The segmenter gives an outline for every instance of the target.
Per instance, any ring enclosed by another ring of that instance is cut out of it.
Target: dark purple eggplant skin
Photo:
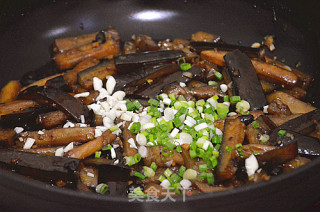
[[[241,115],[243,116],[239,116],[241,122],[245,124],[246,126],[253,122],[254,120],[254,116],[252,115]]]
[[[224,57],[227,69],[232,79],[233,85],[232,85],[235,89],[237,93],[232,94],[238,96],[239,95],[243,99],[250,103],[251,110],[256,110],[260,109],[267,104],[267,102],[262,88],[254,67],[251,62],[247,55],[243,53],[238,49],[231,52],[227,53]]]
[[[92,115],[87,107],[79,102],[78,100],[69,94],[62,91],[58,89],[52,88],[35,87],[31,87],[20,94],[21,99],[26,99],[33,100],[37,102],[41,105],[47,105],[58,109],[71,116],[76,122],[81,123],[81,115],[84,115],[85,122],[89,124],[92,123],[93,116]]]
[[[187,77],[183,76],[183,71],[178,71],[169,75],[167,75],[159,79],[154,83],[143,88],[135,92],[136,95],[141,95],[142,97],[149,98],[154,98],[159,94],[162,92],[165,87],[175,83],[184,82],[182,83],[187,83],[192,80],[198,79],[202,74],[202,70],[200,67],[196,66],[191,66],[193,67],[186,72],[188,72],[192,73],[193,77],[192,79]]]
[[[41,107],[36,107],[28,108],[24,110],[6,115],[1,116],[0,122],[0,126],[3,128],[9,128],[22,127],[25,129],[23,130],[32,131],[43,129],[41,125],[36,123],[36,119],[39,114],[46,113],[52,111],[52,108],[45,106]]]
[[[292,142],[297,142],[298,146],[298,153],[303,156],[319,156],[320,154],[320,139],[313,137],[307,136],[290,130],[286,130],[286,135],[282,137],[278,136],[275,143],[278,144],[283,145],[287,145]],[[273,132],[277,134],[278,131]]]
[[[303,134],[305,134],[304,135],[309,133],[315,129],[315,123],[320,121],[320,109],[317,109],[302,115],[294,119],[288,121],[281,125],[275,129],[275,134],[280,130],[289,130]]]
[[[154,64],[162,62],[169,62],[186,56],[184,52],[180,50],[170,50],[166,51],[159,51],[147,52],[122,55],[115,57],[114,60],[116,67],[119,70],[129,70],[133,68],[140,67],[147,64]]]
[[[46,88],[53,88],[61,90],[66,92],[70,92],[72,91],[68,85],[68,83],[64,80],[63,76],[60,76],[56,77],[47,81],[45,85]]]
[[[40,154],[35,154],[26,152],[4,149],[0,149],[0,162],[4,164],[13,165],[13,163],[17,166],[30,168],[37,169],[44,171],[53,171],[63,173],[67,173],[77,171],[80,160],[72,158],[60,157],[53,156]]]
[[[200,53],[201,51],[208,50],[213,50],[215,49],[223,51],[232,51],[237,49],[245,53],[250,57],[257,58],[261,58],[264,54],[262,48],[255,48],[243,46],[236,45],[219,42],[199,42],[194,41],[190,42],[190,44],[191,47],[195,52]]]

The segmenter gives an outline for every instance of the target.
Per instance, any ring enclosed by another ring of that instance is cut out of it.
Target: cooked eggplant
[[[70,87],[69,87],[67,82],[65,81],[63,76],[57,76],[57,77],[47,80],[45,84],[45,87],[50,88],[58,89],[66,92],[70,92],[71,91]]]
[[[154,51],[158,51],[160,49],[158,45],[152,39],[152,38],[146,35],[139,35],[137,36],[133,36],[134,43],[137,48],[142,52]]]
[[[38,105],[35,101],[27,100],[17,100],[15,101],[9,102],[4,104],[0,104],[0,114],[1,116],[16,112],[18,112],[24,110],[28,108],[30,108],[34,107]]]
[[[319,156],[320,154],[320,140],[317,138],[304,135],[298,133],[290,130],[285,130],[286,135],[282,136],[279,136],[278,133],[280,131],[275,130],[273,134],[270,136],[273,143],[275,144],[286,145],[290,144],[292,142],[297,142],[298,148],[298,153],[303,156]]]
[[[27,174],[37,179],[45,179],[46,181],[55,180],[63,180],[74,181],[76,176],[75,176],[74,172],[77,171],[78,165],[79,167],[80,160],[62,157],[58,157],[40,154],[36,154],[25,152],[16,151],[1,149],[0,152],[0,163],[2,167],[6,167],[14,170],[19,173],[20,172]]]
[[[55,52],[63,52],[83,45],[88,44],[94,41],[98,32],[94,32],[96,33],[87,34],[73,37],[69,37],[65,38],[55,39],[53,50]]]
[[[195,51],[199,53],[202,51],[209,50],[213,50],[215,49],[223,51],[227,51],[240,50],[240,51],[245,53],[246,54],[250,57],[256,57],[260,58],[263,57],[264,53],[263,49],[258,48],[254,48],[242,46],[235,45],[223,43],[211,42],[200,42],[192,41],[191,40],[190,45]]]
[[[115,41],[111,40],[107,40],[105,43],[101,44],[100,42],[96,42],[75,48],[62,53],[57,53],[59,54],[55,55],[54,60],[57,66],[60,70],[64,70],[72,68],[80,62],[84,60],[89,58],[102,59],[104,58],[111,59],[115,56],[119,55],[120,51],[120,49],[119,44]]]
[[[169,86],[173,84],[181,82],[186,83],[193,79],[196,79],[201,75],[202,71],[198,66],[193,66],[192,68],[187,71],[189,72],[192,77],[190,78],[185,75],[186,72],[178,71],[173,73],[173,74],[165,76],[159,79],[154,83],[148,86],[147,87],[137,91],[135,94],[140,95],[144,97],[151,98],[155,98],[161,91],[165,89],[166,85]]]
[[[118,56],[114,58],[115,64],[117,69],[124,70],[129,70],[137,68],[142,66],[146,64],[154,64],[162,62],[170,62],[182,57],[185,57],[185,53],[179,50],[171,50],[169,51],[163,51],[149,52],[132,54],[122,55]]]
[[[48,112],[53,110],[49,107],[42,107],[36,106],[38,107],[33,107],[22,110],[21,111],[1,116],[0,124],[2,128],[9,128],[13,129],[18,126],[24,128],[24,130],[38,130],[42,129],[42,126],[37,123],[36,119],[39,114]]]
[[[22,140],[17,141],[17,146],[21,147],[22,146],[24,145],[24,140],[25,139],[30,138],[35,139],[35,144],[38,146],[50,146],[65,145],[70,143],[71,142],[85,142],[90,141],[94,139],[95,131],[93,127],[76,127],[74,128],[59,128],[55,129],[45,130],[41,131],[44,133],[39,134],[39,131],[29,131],[20,133],[20,137],[23,138]]]
[[[107,75],[108,76],[111,75],[115,75],[115,67],[113,61],[114,60],[104,60],[99,64],[78,72],[77,76],[78,82],[81,86],[83,88],[87,90],[89,90],[93,88],[93,77],[96,77],[102,80],[105,80]]]
[[[19,81],[10,81],[1,89],[0,98],[0,103],[4,103],[14,101],[18,97],[20,90],[21,85],[20,85]]]
[[[168,64],[161,66],[155,71],[147,76],[143,78],[137,79],[139,80],[132,81],[126,84],[123,89],[127,94],[133,94],[137,92],[141,92],[141,90],[143,90],[147,88],[154,83],[155,83],[162,78],[172,74],[180,70],[179,66],[175,64]]]
[[[91,123],[93,119],[92,115],[89,111],[89,109],[78,101],[72,96],[58,89],[50,88],[33,87],[26,90],[21,94],[22,98],[36,101],[40,103],[41,104],[48,105],[54,108],[57,108],[62,111],[66,114],[73,118],[76,122],[81,123],[82,119],[81,120],[81,116],[83,116],[85,120],[85,123]]]
[[[16,136],[16,132],[12,129],[1,129],[0,127],[0,148],[1,150],[1,146],[13,146],[14,144],[14,140]]]
[[[83,159],[88,157],[98,151],[104,146],[110,144],[115,140],[116,136],[117,135],[112,134],[110,130],[108,130],[102,134],[102,136],[97,137],[97,138],[79,146],[69,151],[67,154],[68,157],[73,158]]]
[[[171,162],[172,163],[179,165],[183,165],[184,163],[184,161],[181,155],[176,150],[172,150],[170,151],[166,150],[161,146],[149,146],[148,148],[147,146],[148,152],[148,156],[145,158],[143,158],[144,163],[146,166],[150,166],[152,162],[155,162],[158,167],[167,167],[167,164]]]
[[[236,149],[236,145],[238,144],[242,144],[245,136],[244,127],[240,120],[240,118],[235,118],[237,119],[226,119],[225,121],[223,139],[222,137],[221,147],[219,151],[220,154],[218,162],[218,167],[216,171],[216,175],[215,176],[217,181],[222,182],[226,180],[231,179],[235,174],[237,170],[237,166],[236,168],[234,161],[234,153],[231,151],[227,150],[227,145],[232,150]]]
[[[131,144],[127,141],[129,141],[129,139],[133,139],[135,144],[136,144],[136,136],[130,132],[130,129],[128,127],[130,126],[130,122],[125,122],[123,132],[123,139],[124,155],[128,157],[130,156],[134,157],[133,156],[138,153],[138,150],[136,148],[132,147],[131,148]]]
[[[61,111],[54,111],[52,112],[40,114],[38,115],[36,120],[37,124],[39,124],[48,129],[64,123],[68,118],[68,116],[64,113]]]
[[[263,139],[262,135],[263,136],[266,135],[270,135],[276,127],[276,126],[267,116],[263,115],[260,115],[256,120],[255,126],[252,122],[250,125],[249,124],[246,130],[246,137],[249,143],[252,144],[268,144],[268,139]]]
[[[275,99],[278,98],[280,98],[282,103],[287,105],[292,113],[294,114],[301,113],[307,113],[311,111],[316,109],[316,108],[307,103],[304,102],[288,94],[281,91],[277,91],[273,93],[272,93],[267,96],[267,100],[269,104]]]
[[[299,116],[290,120],[289,120],[281,125],[274,130],[277,131],[278,131],[282,129],[285,130],[291,130],[305,135],[311,132],[315,129],[315,123],[320,121],[320,109],[317,109],[302,115],[299,114]]]
[[[249,102],[251,109],[255,110],[260,109],[267,104],[267,102],[260,83],[257,76],[254,68],[249,58],[243,53],[239,50],[235,50],[226,54],[224,58],[226,64],[227,70],[232,79],[232,85],[237,92],[232,95],[239,96]]]

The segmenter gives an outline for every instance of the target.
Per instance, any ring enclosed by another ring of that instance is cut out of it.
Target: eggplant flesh
[[[260,109],[264,106],[267,105],[267,101],[265,97],[264,93],[254,67],[253,66],[249,58],[243,53],[239,50],[235,50],[225,55],[225,61],[228,72],[232,79],[233,84],[231,85],[235,87],[236,94],[235,92],[233,95],[239,95],[243,99],[249,102],[252,110]]]
[[[286,135],[282,137],[278,137],[275,143],[279,144],[281,142],[280,146],[281,145],[287,145],[291,142],[297,142],[298,146],[298,153],[302,155],[303,156],[319,156],[320,154],[320,139],[317,138],[304,135],[298,133],[290,130],[286,130]],[[279,131],[275,131],[276,134]]]
[[[31,87],[23,92],[22,94],[22,98],[27,99],[33,100],[38,102],[41,104],[43,104],[55,107],[69,115],[77,122],[81,123],[81,116],[84,116],[85,120],[86,123],[90,124],[92,121],[92,113],[90,113],[88,108],[84,105],[80,103],[77,99],[67,93],[64,92],[58,89],[52,88],[35,87]]]
[[[46,82],[45,87],[49,88],[53,88],[61,90],[66,92],[70,92],[71,91],[70,87],[69,87],[67,82],[65,81],[63,76],[58,76],[54,78],[49,80]]]
[[[205,50],[211,50],[216,49],[224,51],[232,51],[237,49],[245,53],[250,57],[256,57],[260,58],[264,55],[264,51],[260,48],[256,48],[241,46],[223,43],[211,42],[200,42],[193,41],[189,43],[191,44],[190,45],[193,49],[195,51],[198,53]]]
[[[275,133],[282,129],[285,130],[289,130],[300,133],[305,135],[308,134],[315,129],[315,123],[320,121],[320,109],[316,109],[308,113],[306,113],[288,121],[278,127],[273,131],[275,131],[274,135]]]
[[[114,58],[115,64],[117,69],[122,70],[129,70],[133,68],[140,67],[146,64],[153,64],[163,62],[169,62],[185,56],[185,52],[178,50],[170,50],[166,51],[160,51],[148,52],[131,54],[123,55],[118,56]]]

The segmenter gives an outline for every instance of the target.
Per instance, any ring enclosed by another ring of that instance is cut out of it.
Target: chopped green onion
[[[154,170],[155,172],[157,170],[157,166],[155,162],[152,162],[150,166],[150,168]]]
[[[224,102],[229,102],[229,96],[227,95],[225,95],[224,98]],[[230,98],[230,100],[231,100],[233,96]],[[231,101],[231,103],[232,103],[232,102]]]
[[[184,172],[185,174],[186,168],[185,166],[180,166],[179,171],[179,176],[182,177],[183,177]]]
[[[260,155],[262,153],[260,152],[253,152],[253,155],[257,156],[255,155]]]
[[[112,147],[109,143],[107,146],[102,148],[103,151],[110,150],[112,149]]]
[[[141,123],[139,122],[135,122],[131,124],[130,131],[132,134],[136,134],[140,132],[141,127]]]
[[[101,156],[101,151],[96,151],[95,154],[95,158],[100,158]]]
[[[191,159],[192,157],[192,159],[197,157],[197,154],[195,150],[191,150],[191,148],[189,152]]]
[[[260,139],[258,140],[262,141],[260,142],[264,144],[268,142],[270,138],[270,136],[266,134],[262,134],[264,135],[261,135]]]
[[[259,125],[257,121],[253,121],[252,124],[253,128],[258,129],[259,127]]]
[[[108,191],[109,187],[107,184],[101,183],[103,184],[99,184],[96,188],[96,191],[101,194],[104,194]],[[97,189],[98,187],[98,191]]]
[[[134,111],[136,108],[134,104],[129,100],[126,100],[126,106],[128,111]]]
[[[207,171],[207,164],[202,164],[200,166],[199,164],[199,169],[202,173],[203,172]]]
[[[286,132],[285,130],[279,130],[278,133],[279,136],[281,137],[285,136]]]
[[[136,109],[140,109],[142,107],[141,103],[137,100],[136,99],[133,103],[133,105],[134,105]]]
[[[222,119],[226,118],[228,113],[229,113],[229,106],[225,104],[219,103],[217,103],[216,108],[218,114],[221,119]]]
[[[166,179],[162,174],[161,176],[157,179],[161,182]]]
[[[215,81],[210,81],[209,80],[208,85],[213,86],[215,86],[219,84]]]
[[[176,147],[176,151],[179,153],[183,152],[182,151],[181,146],[180,145]]]
[[[207,177],[207,173],[206,172],[202,172],[200,175],[201,180],[202,179],[206,179]]]
[[[153,169],[146,166],[143,166],[144,174],[145,176],[150,178],[154,176],[155,175],[155,171]]]
[[[191,180],[195,180],[197,176],[197,171],[196,171],[192,169],[187,169],[183,175],[183,178],[186,179]]]
[[[145,180],[145,176],[139,172],[134,171],[133,174],[135,176],[143,180],[144,178]]]
[[[173,122],[174,124],[177,128],[183,125],[183,122],[179,119],[181,118],[177,117],[173,119]]]
[[[178,183],[182,180],[181,177],[174,173],[170,176],[170,178],[174,183]]]
[[[172,171],[168,168],[167,168],[164,173],[164,174],[167,178],[171,176],[172,175]]]
[[[162,145],[168,149],[168,150],[172,150],[176,147],[175,144],[174,144],[170,142],[167,142]],[[166,134],[165,133],[165,135],[166,135]]]
[[[172,101],[176,100],[175,95],[172,93],[171,93],[168,95],[171,101]]]
[[[230,99],[231,104],[232,103],[236,103],[241,101],[241,100],[240,96],[231,96]]]
[[[212,168],[215,168],[218,164],[217,158],[213,156],[213,157],[210,158],[210,163],[211,161]]]
[[[225,149],[226,149],[227,152],[232,152],[232,149],[228,144]]]
[[[115,131],[119,130],[119,129],[118,125],[115,125],[111,127],[110,130],[111,132],[115,132]]]
[[[134,159],[135,163],[136,163],[140,162],[141,158],[141,156],[138,152],[136,155],[135,153]]]
[[[219,81],[223,79],[223,77],[221,73],[216,71],[214,74],[214,75]]]
[[[149,105],[151,106],[158,107],[159,105],[159,101],[158,101],[154,99],[150,98],[148,102]]]
[[[186,71],[190,69],[191,69],[191,64],[189,63],[184,63],[180,64],[180,66],[181,70]]]
[[[214,183],[214,177],[212,173],[207,173],[207,181],[209,185],[213,185]]]

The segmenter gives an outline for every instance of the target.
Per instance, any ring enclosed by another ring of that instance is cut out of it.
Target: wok
[[[96,0],[86,1],[66,0],[42,1],[38,0],[28,1],[1,1],[0,28],[0,67],[1,73],[0,84],[1,88],[7,80],[18,79],[27,71],[33,70],[51,60],[49,48],[55,38],[78,35],[96,31],[111,25],[118,30],[123,40],[129,40],[132,33],[149,35],[156,40],[171,37],[189,38],[191,34],[197,31],[205,31],[219,35],[228,43],[249,46],[254,42],[262,40],[265,35],[275,35],[276,52],[271,55],[286,60],[287,65],[303,64],[298,69],[316,77],[307,100],[313,103],[316,107],[320,106],[319,84],[320,52],[319,1],[303,0],[291,1],[281,0],[275,1],[191,0],[132,1],[118,0],[108,1]],[[46,210],[65,211],[69,210],[86,211],[110,210],[114,211],[151,210],[155,211],[168,210],[184,210],[188,211],[201,210],[215,210],[220,211],[241,210],[262,210],[285,211],[305,209],[314,209],[319,206],[320,190],[320,158],[316,158],[314,161],[298,169],[271,179],[270,181],[219,192],[186,197],[186,202],[181,198],[177,198],[173,201],[161,202],[128,202],[127,198],[107,197],[54,187],[4,170],[0,170],[0,211],[42,211]]]

